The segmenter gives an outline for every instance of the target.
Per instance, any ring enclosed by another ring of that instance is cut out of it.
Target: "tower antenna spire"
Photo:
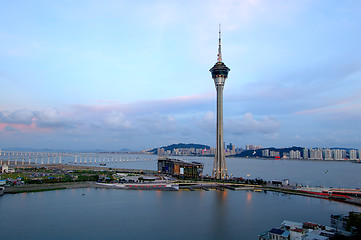
[[[217,54],[218,58],[218,62],[222,62],[221,46],[221,24],[219,24],[219,41],[218,56]]]

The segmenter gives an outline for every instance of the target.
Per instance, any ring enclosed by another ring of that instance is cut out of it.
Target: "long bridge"
[[[101,165],[109,163],[134,162],[154,161],[157,158],[151,157],[145,157],[131,156],[131,154],[115,153],[108,153],[110,152],[102,153],[75,153],[53,152],[34,152],[12,151],[0,151],[0,166],[3,165],[13,166],[20,165],[32,165],[55,164],[60,164],[64,163],[71,164],[99,164]]]

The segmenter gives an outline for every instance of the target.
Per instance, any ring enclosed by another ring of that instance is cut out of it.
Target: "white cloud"
[[[215,134],[216,121],[215,117],[215,113],[213,111],[209,111],[203,115],[200,120],[196,120],[196,125],[204,132],[202,133]]]
[[[241,119],[234,119],[234,118],[227,120],[227,130],[233,134],[239,135],[243,135],[255,133],[259,133],[264,135],[270,138],[276,138],[278,135],[278,129],[279,131],[281,125],[279,121],[274,118],[268,116],[263,118],[259,120],[255,119],[252,113],[245,113]]]
[[[74,122],[70,119],[63,117],[59,111],[55,108],[46,108],[46,109],[39,111],[34,111],[35,119],[36,117],[35,122],[38,127],[45,128],[49,128],[70,127],[74,127]]]
[[[1,112],[0,113],[0,122],[7,123],[11,123],[18,124],[16,123],[30,125],[32,122],[34,115],[34,113],[28,109],[19,109],[21,110],[16,110],[12,112],[5,111]]]
[[[174,117],[170,115],[162,115],[158,113],[153,113],[155,114],[141,116],[137,119],[137,123],[142,130],[145,131],[156,134],[161,134],[168,133],[176,131],[177,127],[177,123]]]
[[[104,120],[105,126],[106,126],[113,129],[130,129],[132,126],[131,122],[125,118],[124,114],[123,114],[120,112],[112,111],[111,113],[107,114],[107,115]]]

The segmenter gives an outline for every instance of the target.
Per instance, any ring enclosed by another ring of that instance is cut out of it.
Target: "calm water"
[[[30,240],[59,239],[156,239],[256,239],[258,234],[277,226],[285,219],[299,222],[311,221],[330,225],[330,214],[346,213],[351,210],[361,211],[359,207],[330,201],[297,196],[293,196],[270,192],[264,193],[245,191],[193,191],[164,192],[158,191],[132,191],[112,189],[101,189],[89,188],[83,189],[60,190],[48,192],[15,194],[15,195],[6,194],[0,198],[1,239],[15,240],[24,239]]]

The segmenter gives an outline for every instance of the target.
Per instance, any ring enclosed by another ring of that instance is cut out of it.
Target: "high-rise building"
[[[233,146],[231,142],[228,146],[227,144],[227,149],[232,150],[232,146]]]
[[[357,158],[357,151],[355,150],[349,150],[349,159],[352,160],[356,160]]]
[[[290,158],[293,159],[301,159],[301,152],[299,150],[293,151],[295,150],[291,150],[290,153]]]
[[[246,145],[245,149],[246,147],[246,150],[255,150],[262,149],[262,146],[256,145]]]
[[[309,157],[309,150],[306,148],[304,148],[303,151],[303,159],[308,159]]]
[[[242,152],[243,152],[243,148],[236,148],[235,151],[236,154],[238,154]]]
[[[164,155],[165,154],[165,150],[162,148],[158,148],[157,151],[157,155]]]
[[[342,160],[346,158],[346,150],[340,149],[333,149],[332,152],[333,152],[333,156],[334,160]]]
[[[278,151],[270,151],[269,154],[270,157],[280,157],[280,152]]]
[[[235,148],[236,150],[235,145],[232,145],[231,154],[231,155],[235,155],[236,153]]]
[[[323,149],[323,152],[324,160],[332,160],[333,159],[332,156],[332,150],[330,149]]]
[[[310,159],[321,160],[323,159],[322,149],[318,148],[319,149],[310,149]]]
[[[269,157],[270,156],[269,149],[265,149],[263,150],[262,151],[262,156],[265,157]]]
[[[227,177],[227,169],[225,159],[225,154],[223,142],[223,90],[225,82],[228,76],[228,72],[231,70],[222,62],[221,47],[221,32],[219,28],[219,41],[218,56],[218,60],[214,66],[210,69],[217,93],[217,121],[216,126],[217,130],[216,141],[216,151],[212,175],[214,177],[217,179],[223,179]]]

